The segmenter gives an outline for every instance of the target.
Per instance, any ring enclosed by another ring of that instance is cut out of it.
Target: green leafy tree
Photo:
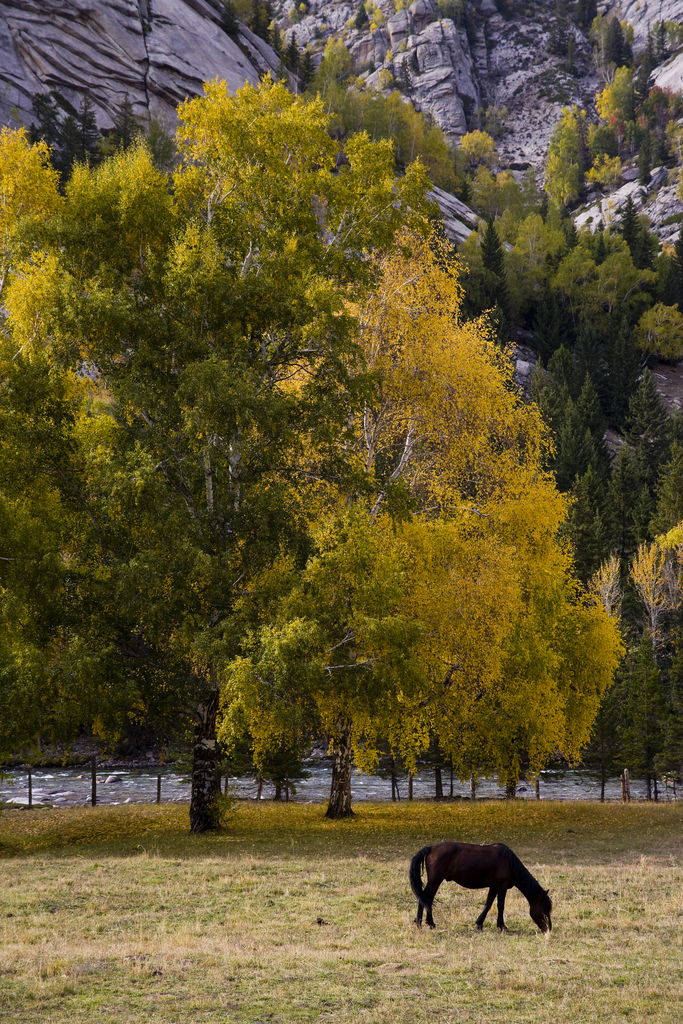
[[[220,665],[237,652],[242,630],[250,625],[234,609],[245,581],[266,568],[284,550],[300,551],[307,535],[302,510],[306,482],[349,474],[343,433],[367,391],[348,302],[372,282],[373,266],[364,252],[390,246],[410,211],[420,217],[427,183],[418,165],[396,181],[390,144],[360,136],[345,143],[348,165],[335,174],[338,144],[331,140],[322,101],[305,104],[277,83],[245,88],[232,97],[219,81],[206,85],[206,96],[181,106],[178,140],[183,163],[174,176],[173,194],[142,143],[95,168],[78,165],[69,183],[63,217],[46,240],[50,256],[34,263],[14,283],[7,301],[14,349],[43,350],[72,373],[91,366],[106,409],[92,424],[98,441],[87,440],[86,506],[97,506],[80,559],[108,567],[106,588],[91,572],[83,623],[73,643],[91,669],[77,678],[125,678],[195,724],[191,825],[197,831],[211,825],[209,809],[216,792],[216,727]]]

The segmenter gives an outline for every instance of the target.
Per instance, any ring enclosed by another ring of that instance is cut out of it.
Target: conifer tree
[[[575,568],[578,577],[586,585],[599,566],[606,553],[606,541],[602,510],[604,494],[599,477],[591,464],[582,478],[575,480],[572,490],[573,503],[568,515],[564,532],[572,544]]]
[[[651,534],[655,536],[667,532],[676,525],[683,520],[683,448],[678,441],[673,441],[669,453],[669,461],[662,466],[656,489],[656,509],[650,525]]]
[[[671,260],[676,275],[677,293],[677,300],[680,310],[683,310],[683,225],[682,225],[674,246],[674,253]]]
[[[125,152],[143,132],[138,120],[134,114],[132,104],[127,95],[114,117],[114,126],[108,137],[113,143],[115,148],[122,148]]]
[[[647,185],[650,180],[650,175],[652,160],[652,139],[650,131],[646,131],[643,137],[640,148],[638,160],[639,182],[642,185]]]
[[[286,63],[289,70],[296,74],[298,73],[300,62],[300,54],[294,33],[292,34],[286,52]]]
[[[625,679],[625,713],[622,734],[623,751],[633,768],[646,776],[647,800],[658,799],[657,771],[655,757],[661,745],[663,728],[667,715],[667,708],[659,670],[656,663],[651,639],[645,634],[642,638],[635,658]]]
[[[585,428],[590,432],[594,454],[593,466],[600,480],[606,479],[609,473],[610,463],[609,455],[604,436],[605,432],[605,423],[601,408],[599,397],[591,376],[587,371],[584,377],[583,387],[577,403],[577,411]]]
[[[669,448],[670,442],[670,419],[657,390],[654,377],[647,367],[643,372],[639,386],[629,401],[629,413],[626,421],[625,438],[633,450],[634,466],[640,480],[653,492],[660,465]]]
[[[315,76],[315,67],[310,49],[306,49],[301,60],[301,68],[299,76],[300,87],[303,92],[307,89]]]
[[[610,424],[618,429],[622,428],[628,413],[630,397],[637,387],[640,366],[640,362],[626,311],[615,308],[610,319],[610,334],[607,347],[607,367],[608,371],[607,394],[608,417]]]
[[[614,464],[605,502],[605,523],[609,546],[617,555],[624,566],[636,548],[636,530],[633,515],[638,496],[638,476],[633,463],[633,457],[625,444],[620,450]]]
[[[501,342],[506,342],[509,331],[510,296],[505,265],[504,250],[497,232],[492,220],[489,220],[481,245],[481,253],[484,270],[488,272],[485,285],[488,299],[492,306],[499,306],[500,313],[498,317],[498,335]]]
[[[591,323],[585,323],[580,329],[574,350],[574,355],[577,379],[585,381],[587,374],[591,380],[599,401],[601,411],[606,411],[607,377],[604,364],[604,347],[603,340],[600,334]]]
[[[534,340],[534,346],[545,365],[562,343],[560,313],[556,296],[550,288],[545,287],[541,300],[538,304],[533,328]]]
[[[367,26],[369,20],[364,3],[361,3],[358,8],[356,14],[354,21],[354,25],[356,29],[361,30],[366,24]]]
[[[621,235],[626,242],[632,255],[639,232],[639,228],[638,215],[631,195],[629,194],[621,210],[621,220],[619,228]]]
[[[597,15],[597,4],[596,0],[578,0],[576,14],[577,25],[585,29],[589,29],[593,21]]]

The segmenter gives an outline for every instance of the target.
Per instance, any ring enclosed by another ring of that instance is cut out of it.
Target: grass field
[[[683,807],[668,805],[610,805],[519,802],[359,805],[354,821],[329,823],[318,805],[241,804],[226,833],[193,837],[187,833],[187,807],[172,805],[5,812],[0,819],[0,1018],[4,1023],[89,1024],[256,1022],[548,1022],[683,1021]],[[527,902],[514,890],[505,907],[509,934],[497,934],[494,908],[482,934],[473,925],[484,896],[445,884],[435,905],[436,932],[414,928],[415,903],[407,884],[408,859],[420,846],[443,839],[508,842],[551,893],[555,904],[553,934],[546,940],[529,920]]]

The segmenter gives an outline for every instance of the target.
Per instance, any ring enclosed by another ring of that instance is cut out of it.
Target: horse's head
[[[548,890],[539,889],[539,893],[530,903],[530,915],[541,931],[545,933],[552,930],[551,914],[552,910],[552,902],[548,894]]]

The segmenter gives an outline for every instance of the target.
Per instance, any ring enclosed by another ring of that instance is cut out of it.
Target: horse
[[[428,927],[435,928],[432,913],[433,902],[440,884],[445,880],[455,882],[467,889],[489,888],[484,908],[476,922],[478,930],[482,930],[487,915],[496,897],[498,910],[497,925],[501,932],[507,931],[504,921],[504,908],[507,891],[516,886],[528,900],[531,918],[543,933],[552,930],[551,913],[553,904],[547,892],[531,874],[511,849],[502,843],[483,845],[452,842],[443,842],[436,845],[423,847],[412,859],[409,871],[410,886],[419,903],[415,924],[421,927],[424,908]],[[427,886],[422,885],[422,865],[426,866]]]

